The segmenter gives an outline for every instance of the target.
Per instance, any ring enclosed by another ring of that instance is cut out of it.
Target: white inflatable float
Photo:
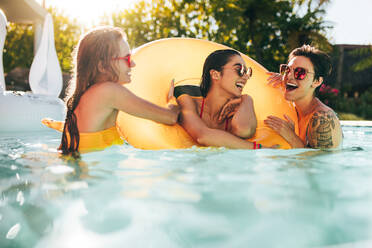
[[[41,131],[48,130],[41,123],[41,119],[47,116],[56,120],[64,119],[65,111],[65,106],[62,100],[58,98],[63,85],[62,74],[55,49],[54,42],[54,34],[52,17],[49,13],[45,18],[41,41],[30,69],[29,79],[32,92],[20,92],[6,91],[3,67],[3,53],[2,53],[6,35],[6,30],[7,20],[3,12],[0,9],[0,49],[1,47],[0,57],[0,133],[18,132]]]

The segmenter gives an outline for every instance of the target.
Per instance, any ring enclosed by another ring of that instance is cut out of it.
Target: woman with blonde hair
[[[179,108],[174,105],[168,105],[168,108],[164,108],[151,103],[135,95],[125,87],[123,85],[131,82],[131,69],[135,66],[135,62],[131,58],[130,48],[126,40],[123,31],[119,28],[105,26],[93,29],[84,35],[79,42],[75,53],[73,75],[67,100],[67,113],[64,125],[61,143],[58,149],[64,154],[74,154],[77,152],[85,151],[100,150],[115,144],[122,144],[123,142],[116,130],[115,122],[119,111],[123,111],[129,114],[139,117],[144,118],[168,125],[176,124],[179,112]]]

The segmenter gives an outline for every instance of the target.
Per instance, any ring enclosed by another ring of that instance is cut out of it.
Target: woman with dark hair
[[[305,147],[316,148],[337,148],[341,146],[343,137],[341,125],[334,111],[319,100],[316,96],[316,91],[331,72],[331,61],[328,55],[324,52],[316,48],[309,45],[305,45],[295,49],[291,52],[288,58],[288,64],[282,64],[280,67],[280,73],[269,72],[268,83],[275,87],[282,86],[285,90],[284,95],[285,99],[294,103],[297,112],[298,120],[299,134],[295,134],[295,122],[285,115],[283,119],[277,116],[270,116],[263,122],[269,127],[275,131],[280,135],[290,144],[292,148],[301,148]]]
[[[92,30],[85,34],[79,42],[74,59],[73,77],[70,83],[70,90],[67,98],[67,113],[62,136],[62,140],[59,149],[63,154],[74,154],[80,151],[84,151],[99,150],[114,144],[122,144],[123,142],[117,132],[115,125],[117,115],[119,111],[123,111],[135,116],[152,120],[161,123],[171,125],[176,124],[179,112],[179,108],[174,105],[169,105],[169,109],[158,106],[138,97],[132,93],[125,87],[121,84],[131,83],[131,69],[136,65],[131,59],[130,48],[121,29],[112,27],[101,27]]]
[[[246,67],[244,60],[237,51],[230,49],[216,50],[206,58],[203,69],[202,81],[200,87],[202,97],[193,97],[187,94],[183,94],[176,99],[181,108],[180,123],[198,144],[205,146],[222,146],[230,148],[240,148],[251,149],[260,148],[262,145],[243,140],[246,138],[252,137],[256,131],[257,122],[253,106],[253,101],[251,97],[242,93],[243,88],[252,74],[252,69]],[[227,110],[224,106],[232,107],[232,109]],[[224,114],[226,111],[231,113],[228,115]]]

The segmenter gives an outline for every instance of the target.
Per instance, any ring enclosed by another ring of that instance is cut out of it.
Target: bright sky
[[[135,2],[138,2],[138,0],[35,0],[41,5],[45,2],[46,7],[52,6],[57,8],[58,10],[62,10],[64,14],[77,19],[78,22],[88,27],[92,26],[99,23],[99,19],[106,14],[109,14],[113,12],[117,12],[119,10],[128,8],[133,6]]]
[[[328,37],[331,38],[331,43],[342,44],[372,44],[372,0],[332,0],[330,5],[327,8],[327,12],[325,18],[326,20],[331,22],[334,27],[333,31],[329,33]]]
[[[372,44],[372,0],[332,0],[328,6],[325,18],[328,22],[334,26],[334,29],[328,33],[328,37],[333,44]],[[47,8],[49,6],[54,6],[64,11],[65,14],[77,19],[77,21],[84,24],[88,27],[98,23],[99,17],[114,11],[131,7],[137,0],[44,0]],[[41,4],[42,4],[43,0],[35,0]]]

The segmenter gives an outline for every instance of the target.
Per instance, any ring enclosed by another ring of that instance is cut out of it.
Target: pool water
[[[58,157],[56,150],[60,140],[58,132],[4,134],[0,134],[0,247],[184,247],[372,247],[372,127],[355,127],[343,126],[345,141],[342,150],[332,152],[307,149],[281,150],[264,149],[260,150],[232,150],[220,148],[150,151],[139,150],[128,145],[112,147],[104,151],[84,154],[80,162],[63,160]]]

